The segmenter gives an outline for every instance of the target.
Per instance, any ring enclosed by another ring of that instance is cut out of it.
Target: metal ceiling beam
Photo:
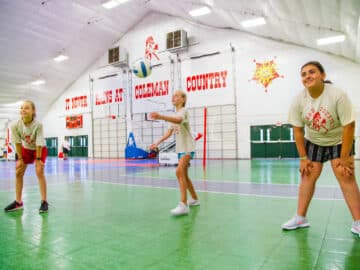
[[[358,19],[357,32],[355,48],[355,61],[358,63],[360,63],[360,15]]]

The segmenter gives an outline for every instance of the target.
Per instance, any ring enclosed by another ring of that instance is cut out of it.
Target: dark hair
[[[322,74],[325,73],[325,70],[321,63],[317,61],[310,61],[306,63],[301,67],[301,70],[305,67],[309,65],[312,65],[317,67],[321,74],[322,72]],[[324,80],[324,83],[332,84],[333,83],[329,80]]]

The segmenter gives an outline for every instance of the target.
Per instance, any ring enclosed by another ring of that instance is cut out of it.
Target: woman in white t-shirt
[[[352,232],[360,236],[360,195],[354,172],[354,143],[355,115],[353,107],[350,100],[345,92],[334,86],[329,81],[325,81],[326,74],[322,65],[319,62],[313,61],[303,65],[301,69],[301,74],[302,82],[305,88],[301,93],[296,96],[289,112],[289,122],[293,127],[295,140],[300,159],[300,168],[301,180],[299,188],[297,214],[287,222],[282,225],[283,230],[290,230],[311,226],[306,217],[307,211],[315,189],[315,184],[321,173],[323,167],[323,163],[330,160],[332,169],[339,183],[345,199],[354,220],[351,229]]]
[[[189,213],[189,206],[200,205],[199,200],[192,183],[188,175],[188,169],[190,164],[190,160],[195,156],[195,142],[191,134],[189,123],[189,118],[188,113],[185,108],[186,100],[186,93],[180,90],[176,90],[172,98],[172,102],[176,109],[176,113],[172,116],[162,115],[156,112],[149,113],[152,120],[162,120],[172,123],[168,130],[160,140],[150,146],[150,149],[156,149],[158,145],[175,133],[176,145],[176,151],[178,154],[179,162],[176,171],[176,175],[178,180],[181,196],[180,201],[176,208],[171,210],[171,214],[176,215],[183,215]],[[192,198],[187,201],[187,190],[189,190]]]

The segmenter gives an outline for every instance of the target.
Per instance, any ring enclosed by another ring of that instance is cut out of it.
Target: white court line
[[[293,186],[298,187],[299,184],[295,184],[277,183],[264,183],[248,182],[229,180],[220,180],[222,181],[215,180],[201,179],[193,178],[192,181],[199,181],[205,182],[203,181],[218,183],[239,183],[244,184],[263,185],[268,185],[287,186]],[[138,175],[145,178],[160,179],[164,179],[165,177],[157,176],[147,176],[145,172],[141,173],[135,173],[131,175]],[[340,186],[338,185],[327,185],[317,184],[317,186],[329,188],[335,188]],[[166,177],[166,179],[169,180],[178,179],[175,177]],[[124,174],[120,174],[118,176],[123,177],[127,177],[130,175]]]
[[[295,197],[280,196],[272,195],[263,195],[247,193],[237,193],[229,192],[211,191],[197,190],[197,192],[202,193],[210,193],[228,195],[239,195],[251,197],[271,198],[284,199],[289,199],[298,200],[297,196]],[[124,186],[140,187],[149,188],[173,190],[177,190],[179,188],[175,187],[162,187],[146,185],[130,184],[123,183],[107,182],[94,180],[90,180],[93,182],[103,184],[110,184]],[[330,198],[314,198],[311,200],[328,201],[341,201],[344,199]]]
[[[298,200],[297,195],[296,197],[284,196],[271,195],[267,195],[248,193],[241,193],[227,192],[200,190],[197,192],[208,193],[220,194],[229,195],[238,195],[253,197],[270,198],[289,199]],[[83,183],[92,183],[90,182],[105,184],[110,184],[124,186],[142,187],[147,188],[163,189],[174,190],[178,189],[177,187],[171,188],[173,187],[163,187],[146,185],[134,184],[121,183],[100,181],[87,179],[86,181],[81,181]],[[331,201],[335,200],[337,201],[341,201],[344,199],[330,198],[313,198],[313,200],[327,201]],[[71,184],[76,184],[80,181],[72,181],[73,182],[53,183],[47,185],[50,186],[62,185]],[[248,184],[265,185],[261,183],[243,182],[239,182],[229,181],[228,183],[241,183]],[[215,181],[201,180],[196,180],[194,181],[203,182],[219,183],[223,183],[226,181],[219,182]],[[38,189],[38,186],[33,186],[29,187],[24,187],[23,194],[25,190]],[[30,197],[41,194],[37,191],[32,194],[26,196]],[[6,193],[10,191],[15,192],[15,189],[10,189],[5,191],[0,191],[0,193]],[[269,185],[283,185],[294,186],[293,184],[266,184]],[[164,179],[159,177],[151,177],[153,176],[147,178]],[[128,176],[126,175],[117,175],[120,176]],[[172,178],[165,180],[173,180]],[[330,187],[337,187],[335,186],[327,186]],[[84,178],[79,178],[82,179]],[[77,180],[79,179],[74,179]],[[320,186],[323,187],[325,186]]]

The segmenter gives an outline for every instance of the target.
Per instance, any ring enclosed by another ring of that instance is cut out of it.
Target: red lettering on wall
[[[118,88],[114,90],[106,90],[101,93],[96,93],[95,96],[95,106],[104,105],[104,104],[119,103],[123,101],[123,97],[124,89],[122,88]]]
[[[135,99],[143,99],[148,98],[168,95],[169,91],[169,81],[167,80],[165,81],[149,82],[145,84],[143,84],[135,85],[134,89],[135,95]]]
[[[65,101],[65,110],[69,110],[70,108],[70,98],[66,98]]]
[[[191,84],[191,79],[192,78],[188,77],[186,79],[186,91],[189,92],[190,92]]]
[[[78,97],[66,98],[65,101],[65,110],[75,109],[80,108],[86,108],[88,106],[87,103],[87,96],[76,96]],[[71,108],[70,106],[71,103]]]
[[[186,90],[187,92],[213,89],[226,88],[227,84],[226,79],[227,81],[227,74],[228,74],[227,70],[223,70],[225,71],[216,72],[212,72],[204,74],[191,75],[186,78]]]
[[[122,102],[123,100],[123,88],[119,88],[115,90],[115,102]]]

